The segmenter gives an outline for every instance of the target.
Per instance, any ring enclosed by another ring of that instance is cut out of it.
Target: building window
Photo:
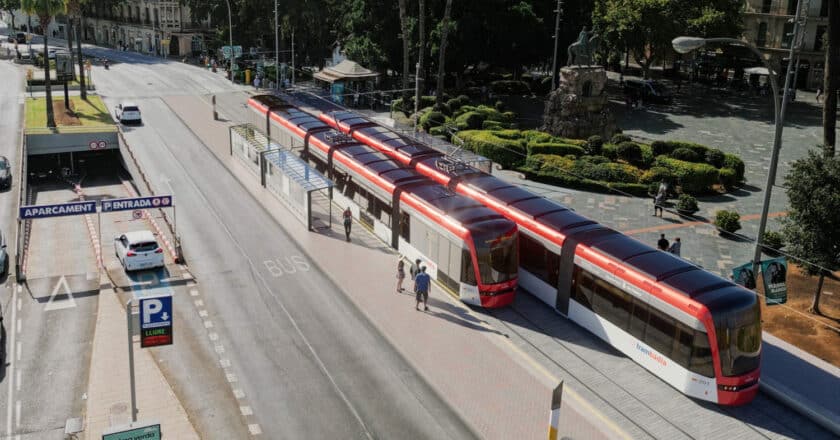
[[[814,51],[819,51],[823,50],[825,38],[827,37],[826,31],[828,26],[822,25],[817,27],[814,44]]]
[[[764,13],[769,13],[771,8],[772,0],[763,0],[761,12]]]
[[[788,2],[787,15],[794,16],[796,13],[796,9],[798,1],[799,0],[789,0]]]
[[[758,26],[758,30],[756,38],[756,44],[758,47],[762,47],[766,46],[767,28],[767,22],[760,22]]]
[[[827,17],[828,15],[828,11],[829,1],[831,0],[822,0],[820,10],[820,17]]]
[[[794,23],[785,22],[784,26],[781,44],[782,48],[790,48],[793,40],[794,34],[793,36],[794,28]]]

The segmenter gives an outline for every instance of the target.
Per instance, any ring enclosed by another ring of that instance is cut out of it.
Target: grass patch
[[[83,100],[78,96],[70,96],[71,106],[74,112],[73,116],[79,121],[81,126],[96,126],[115,125],[105,105],[99,97],[95,95],[89,95],[87,101]],[[26,129],[46,127],[46,97],[39,97],[37,98],[27,98],[25,105]],[[53,103],[63,101],[63,97],[59,96],[53,96]],[[60,122],[61,118],[56,114],[56,119],[57,125],[61,126]],[[60,111],[65,111],[62,106]]]

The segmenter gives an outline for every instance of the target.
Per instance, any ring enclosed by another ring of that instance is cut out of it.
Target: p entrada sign
[[[21,220],[65,216],[91,214],[96,214],[96,201],[83,201],[63,204],[47,205],[35,205],[23,206],[19,208],[19,216]]]
[[[134,198],[116,199],[107,199],[101,201],[101,212],[112,212],[130,210],[162,208],[172,207],[173,197],[170,195],[161,195],[158,196]]]

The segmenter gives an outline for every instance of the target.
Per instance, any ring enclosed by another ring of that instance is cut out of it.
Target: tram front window
[[[516,278],[518,271],[518,233],[514,233],[510,235],[486,237],[476,237],[476,247],[479,272],[482,284],[492,284],[501,283]]]
[[[733,312],[719,320],[717,327],[718,344],[721,360],[722,371],[724,376],[736,376],[744,374],[759,368],[760,362],[761,334],[760,307],[757,300],[752,306]]]

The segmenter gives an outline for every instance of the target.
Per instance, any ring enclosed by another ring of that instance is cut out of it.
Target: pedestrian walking
[[[681,244],[680,237],[676,237],[674,240],[667,249],[668,252],[673,254],[677,256],[680,256],[681,248]]]
[[[653,216],[657,216],[658,212],[661,218],[664,211],[662,205],[665,200],[665,191],[660,190],[654,198],[654,212]]]
[[[261,80],[259,76],[256,76],[253,81],[254,87],[258,90],[260,89],[261,81]]]
[[[425,312],[430,310],[427,303],[431,280],[429,275],[425,272],[427,267],[423,266],[415,278],[415,284],[416,302],[415,309],[419,311],[419,305],[422,300]]]
[[[346,241],[350,242],[350,237],[352,222],[352,214],[349,205],[343,213],[343,221],[346,237]]]
[[[821,98],[822,98],[822,90],[821,88],[817,88],[816,93],[815,100],[818,104],[819,103]]]
[[[657,243],[659,249],[663,251],[667,251],[669,247],[669,241],[665,238],[665,234],[661,234],[660,238]]]
[[[413,262],[410,268],[410,272],[411,280],[415,282],[416,276],[420,270],[421,263],[421,259],[416,259],[414,263]],[[416,292],[416,287],[414,289]]]
[[[400,293],[404,291],[402,285],[405,278],[405,265],[404,260],[400,259],[397,266],[397,293]]]

